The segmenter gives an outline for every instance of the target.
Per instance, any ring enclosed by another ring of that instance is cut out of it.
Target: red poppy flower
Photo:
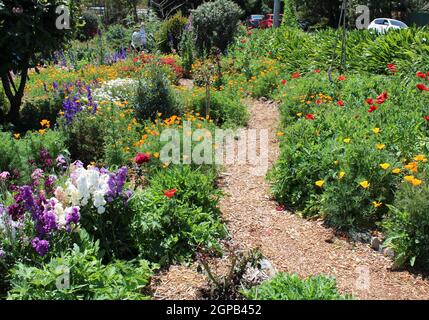
[[[286,85],[287,83],[287,82],[284,78],[282,81],[281,79],[281,84]]]
[[[337,104],[338,106],[343,107],[345,105],[344,101],[340,100],[337,102]]]
[[[371,113],[377,110],[378,108],[378,107],[374,105],[372,106],[368,109],[368,112]]]
[[[286,211],[286,207],[283,205],[279,205],[276,207],[276,211],[281,212],[282,212]]]
[[[378,96],[376,100],[376,103],[379,104],[383,104],[388,98],[388,93],[386,92],[384,92]]]
[[[321,73],[321,70],[319,69],[314,70],[315,73]]]
[[[424,116],[424,119],[429,122],[429,116]]]
[[[314,120],[315,118],[313,114],[308,114],[307,116],[306,114],[306,119],[309,120]]]
[[[294,73],[292,75],[293,80],[294,79],[298,78],[302,75],[298,72]]]
[[[425,91],[429,91],[429,88],[427,87],[423,84],[418,84],[417,87],[419,90]]]
[[[366,98],[366,103],[370,105],[372,105],[374,103],[374,99],[370,98],[368,98],[367,100]]]
[[[137,165],[142,165],[142,164],[150,162],[150,155],[146,153],[138,153],[135,158],[135,161]]]
[[[322,101],[319,99],[318,99],[314,102],[318,105],[322,104]]]
[[[169,198],[173,198],[174,197],[176,192],[177,192],[177,189],[173,189],[169,190],[165,190],[164,192],[164,195]]]
[[[393,64],[387,64],[387,68],[388,68],[390,72],[395,73],[397,72],[397,66]]]
[[[418,72],[417,72],[416,76],[420,78],[425,79],[427,78],[427,75],[424,73],[420,71]]]
[[[338,81],[345,81],[346,80],[346,76],[345,75],[341,75],[338,77]]]

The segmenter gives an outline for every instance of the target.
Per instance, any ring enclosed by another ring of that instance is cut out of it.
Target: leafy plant
[[[351,299],[351,295],[344,295],[340,294],[336,286],[336,280],[321,275],[317,276],[312,276],[303,280],[297,274],[291,275],[284,273],[279,273],[277,276],[270,280],[265,281],[260,285],[249,290],[242,291],[244,295],[247,299],[256,300],[342,300]]]
[[[148,284],[152,275],[153,267],[144,260],[136,261],[116,261],[107,265],[103,265],[100,260],[98,243],[90,242],[83,247],[76,245],[70,250],[65,252],[59,257],[53,258],[46,264],[36,267],[18,263],[10,272],[10,280],[12,287],[8,295],[8,299],[13,300],[142,300],[150,298],[143,292]]]

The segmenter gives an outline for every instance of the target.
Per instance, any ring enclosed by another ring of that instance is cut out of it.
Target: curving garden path
[[[376,252],[366,244],[352,243],[336,237],[333,230],[325,228],[321,221],[308,221],[290,213],[276,211],[277,204],[269,196],[270,185],[264,178],[252,175],[247,165],[232,165],[226,168],[226,173],[221,182],[223,188],[227,195],[221,202],[220,208],[233,240],[249,248],[259,247],[264,255],[278,271],[297,273],[303,277],[321,273],[336,277],[340,290],[349,293],[360,299],[429,299],[429,280],[406,271],[392,271],[392,260]],[[199,288],[204,286],[206,280],[204,276],[198,273],[195,265],[192,266],[175,266],[158,277],[155,287],[155,299],[199,299]],[[278,108],[275,103],[247,100],[251,117],[249,127],[255,129],[270,129],[269,150],[269,160],[271,166],[279,156],[278,141],[276,137],[279,115]]]

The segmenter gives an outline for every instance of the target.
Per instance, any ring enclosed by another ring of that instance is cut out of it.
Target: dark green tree
[[[0,76],[4,92],[10,104],[10,108],[7,112],[7,120],[16,125],[19,120],[19,113],[30,68],[36,67],[43,58],[49,56],[55,51],[60,49],[73,37],[74,23],[80,19],[76,16],[79,12],[76,1],[70,0],[23,0],[19,1],[7,0],[1,0],[0,5]],[[68,13],[57,8],[62,5],[68,7],[71,16],[68,21],[64,14]],[[70,25],[66,24],[70,20]]]

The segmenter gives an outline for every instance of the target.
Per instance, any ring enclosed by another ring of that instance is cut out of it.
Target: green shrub
[[[114,24],[116,25],[111,25],[105,33],[105,36],[107,43],[113,50],[117,50],[127,48],[130,46],[132,33],[132,29],[128,28],[125,27],[119,24]]]
[[[210,95],[210,108],[209,115],[211,119],[215,121],[216,124],[226,127],[231,127],[246,126],[249,116],[246,106],[242,103],[238,97],[233,97],[222,91],[211,90]],[[186,107],[194,111],[206,116],[206,96],[204,92],[195,94],[190,101],[188,106]]]
[[[182,61],[182,65],[185,72],[185,76],[189,76],[196,58],[195,47],[195,35],[192,29],[184,31],[184,32],[182,36],[181,41],[179,45],[179,51]]]
[[[152,64],[147,67],[147,77],[140,79],[134,103],[135,112],[137,117],[142,120],[152,119],[153,120],[157,118],[157,114],[161,112],[164,117],[169,117],[173,115],[181,115],[181,108],[173,90],[172,90],[170,82],[160,66],[156,64]]]
[[[77,38],[78,39],[82,41],[86,41],[93,38],[97,33],[99,26],[99,20],[98,16],[94,13],[90,11],[84,11],[82,14],[83,26],[78,29]]]
[[[30,266],[19,262],[10,272],[10,280],[12,287],[8,295],[8,299],[13,300],[141,300],[150,298],[143,291],[148,284],[152,275],[152,268],[145,260],[135,261],[116,261],[107,265],[103,265],[100,260],[98,243],[91,243],[91,245],[81,248],[77,245],[71,250],[65,252],[60,257],[52,258],[49,262],[38,267]],[[63,278],[67,277],[67,270],[69,274],[69,287],[62,289],[56,283],[65,284],[67,282],[57,282]]]
[[[196,35],[196,44],[200,55],[207,53],[214,47],[224,51],[232,41],[238,29],[238,23],[243,12],[238,5],[231,1],[227,0],[216,0],[216,1],[203,4],[193,11],[193,25]]]
[[[323,276],[312,276],[303,280],[297,274],[291,275],[283,273],[279,273],[277,276],[270,280],[264,282],[260,285],[249,290],[242,292],[247,299],[256,300],[340,300],[351,299],[351,296],[347,295],[345,296],[339,293],[334,279]]]
[[[219,250],[217,240],[225,235],[225,230],[219,219],[217,205],[219,195],[213,184],[213,177],[191,169],[187,167],[178,167],[160,172],[151,178],[149,188],[137,192],[129,202],[136,215],[132,225],[134,238],[142,258],[158,262],[163,265],[185,261],[192,257],[195,253],[197,248],[201,246]],[[167,198],[164,194],[164,190],[178,189],[174,198]]]
[[[394,205],[390,207],[390,211],[384,224],[387,239],[383,246],[391,247],[395,253],[396,265],[400,267],[405,266],[417,267],[425,270],[429,270],[429,205],[427,200],[429,195],[429,187],[426,183],[416,188],[408,182],[404,182],[396,193]],[[420,179],[428,178],[427,172],[419,175]]]
[[[104,155],[105,131],[105,124],[103,118],[99,118],[95,115],[90,114],[86,112],[80,112],[74,119],[71,124],[62,126],[62,131],[65,138],[67,148],[70,153],[72,159],[81,161],[85,164],[88,164],[94,161],[102,160]]]
[[[169,53],[173,50],[177,51],[181,40],[184,29],[188,22],[187,18],[183,16],[181,12],[175,13],[175,15],[164,21],[155,36],[159,47],[161,51],[165,53]],[[170,42],[173,41],[173,43]]]
[[[50,121],[51,124],[55,124],[58,114],[62,107],[62,100],[60,96],[55,95],[48,98],[44,97],[36,97],[29,99],[25,100],[22,105],[20,111],[20,120],[19,125],[16,129],[22,132],[29,130],[37,130],[41,128],[40,121],[45,119]]]

